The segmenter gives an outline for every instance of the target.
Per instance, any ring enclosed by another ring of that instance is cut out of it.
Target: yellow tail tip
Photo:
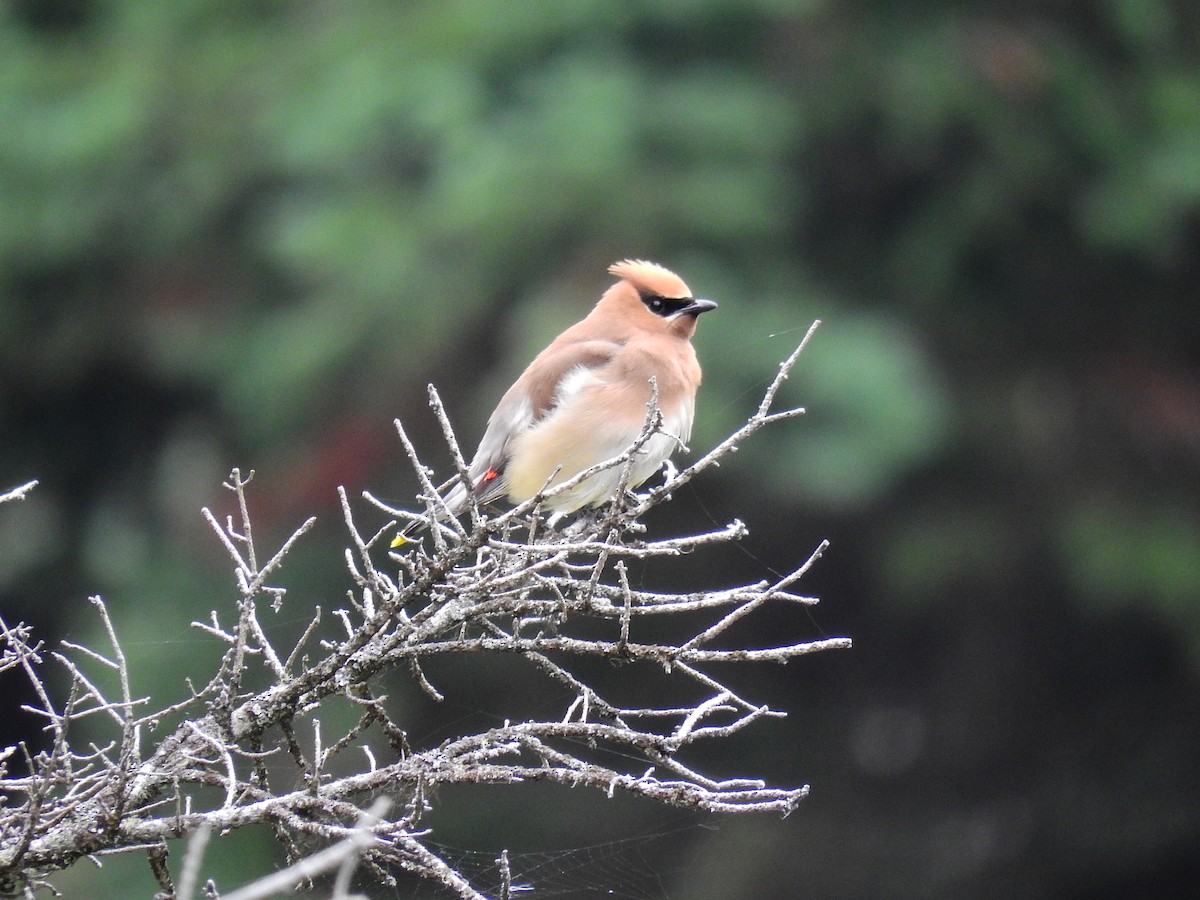
[[[412,542],[402,534],[398,534],[392,541],[389,546],[390,549],[400,548]]]

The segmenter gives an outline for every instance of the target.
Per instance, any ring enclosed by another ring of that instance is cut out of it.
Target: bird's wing
[[[499,497],[507,491],[502,476],[509,444],[514,437],[536,424],[559,402],[564,379],[580,371],[593,371],[608,364],[622,347],[620,341],[588,340],[575,342],[555,342],[536,358],[502,398],[493,412],[470,467],[476,493],[483,502]]]

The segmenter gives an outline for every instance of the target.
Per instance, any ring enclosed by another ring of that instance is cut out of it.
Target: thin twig
[[[36,480],[32,480],[24,484],[0,494],[0,503],[23,499],[40,483]]]

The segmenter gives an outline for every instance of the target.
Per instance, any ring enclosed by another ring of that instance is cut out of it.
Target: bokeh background
[[[447,799],[436,837],[461,847],[518,852],[613,843],[620,897],[1099,898],[1191,896],[1200,879],[1200,14],[1194,0],[1076,0],[1058,3],[930,0],[642,0],[638,2],[10,0],[0,7],[0,487],[42,480],[29,500],[0,508],[0,612],[35,624],[44,638],[103,643],[86,596],[109,600],[143,692],[182,692],[220,653],[187,623],[233,603],[232,576],[198,509],[230,507],[220,483],[233,465],[253,470],[257,535],[277,544],[310,513],[321,521],[287,566],[290,603],[337,605],[347,586],[335,486],[408,502],[415,491],[390,422],[402,417],[434,464],[443,466],[423,386],[436,382],[469,446],[508,380],[607,286],[606,265],[629,255],[660,260],[721,306],[696,337],[706,372],[693,447],[704,450],[738,425],[814,317],[825,322],[785,392],[809,414],[754,441],[650,523],[667,532],[745,519],[753,532],[741,551],[692,560],[682,578],[718,585],[795,565],[826,537],[833,545],[805,585],[823,604],[786,626],[796,634],[853,636],[856,648],[761,672],[746,687],[791,713],[711,758],[710,772],[813,784],[813,794],[788,820],[693,817],[561,791]],[[155,890],[145,860],[111,859],[101,872],[84,863],[56,882],[71,896],[148,896]],[[268,835],[230,835],[212,857],[223,888],[280,863]],[[3,742],[37,735],[14,681],[3,687]],[[474,708],[449,683],[450,725],[413,718],[412,740],[435,743]],[[564,857],[585,896],[603,896],[604,861],[595,853]]]

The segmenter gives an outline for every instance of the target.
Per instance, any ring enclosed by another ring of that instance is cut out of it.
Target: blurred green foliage
[[[551,335],[583,314],[607,282],[603,267],[626,255],[659,259],[722,306],[696,337],[706,372],[693,448],[700,452],[738,425],[813,318],[826,322],[784,393],[809,414],[746,448],[678,514],[750,519],[749,574],[834,538],[822,628],[855,632],[867,671],[831,688],[830,729],[862,706],[902,701],[940,736],[978,726],[943,712],[947,696],[987,709],[1000,682],[1025,708],[995,715],[994,744],[953,760],[975,775],[889,851],[910,860],[934,856],[960,806],[990,795],[985,784],[1010,751],[1052,782],[1076,777],[1070,741],[1049,754],[1014,737],[1032,717],[1058,722],[1072,702],[1102,718],[1130,708],[1125,675],[1161,680],[1134,704],[1146,748],[1179,747],[1179,708],[1195,711],[1200,640],[1200,376],[1200,314],[1200,5],[1184,0],[1116,0],[1052,5],[936,0],[698,0],[352,3],[198,0],[14,0],[0,9],[0,486],[41,478],[35,498],[0,510],[0,603],[7,618],[34,618],[81,636],[81,597],[102,590],[137,632],[153,682],[173,685],[213,648],[165,649],[152,639],[228,601],[215,581],[223,563],[195,511],[228,502],[217,484],[232,465],[257,468],[260,533],[281,538],[313,511],[329,523],[293,577],[307,599],[341,591],[333,486],[411,497],[389,421],[400,414],[440,467],[422,385],[436,382],[469,446],[506,383]],[[1053,835],[987,820],[1012,842],[960,856],[954,877],[913,876],[907,893],[866,862],[859,896],[1050,896],[1094,865],[1112,881],[1151,868],[1200,833],[1195,811],[1125,856],[1099,840],[1058,866]],[[1127,656],[1111,629],[1129,621],[1157,654],[1160,635],[1190,666]],[[921,791],[943,761],[930,749],[895,784]],[[811,779],[870,777],[828,761],[845,748],[831,737]],[[1173,782],[1146,801],[1153,816],[1197,790]],[[817,861],[795,862],[828,895],[849,896]],[[1052,632],[1094,649],[1084,657],[1044,651]],[[822,832],[852,846],[854,829],[827,810]],[[1081,792],[1058,796],[1039,822],[1070,816]],[[1111,686],[1095,696],[1063,693],[1074,680]],[[723,886],[721,897],[755,896],[744,882]]]

